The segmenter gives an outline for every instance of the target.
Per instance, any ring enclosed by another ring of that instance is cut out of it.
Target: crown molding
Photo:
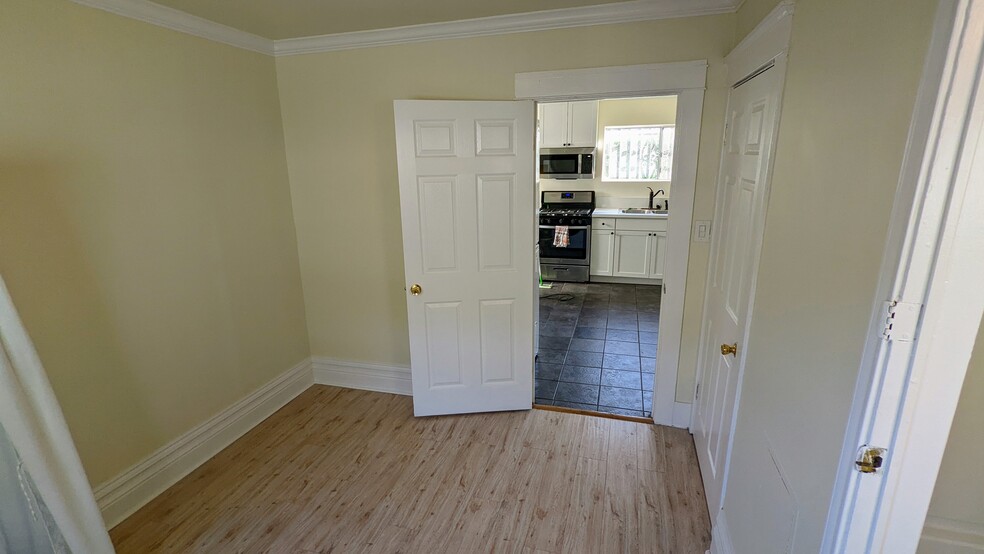
[[[739,5],[739,0],[633,0],[624,2],[582,7],[532,12],[437,23],[278,40],[274,41],[275,56],[283,56],[392,45],[437,40],[473,37],[651,20],[734,13]]]
[[[78,4],[99,9],[125,17],[141,21],[165,28],[217,42],[268,55],[274,55],[274,41],[237,29],[224,25],[146,0],[71,0]]]
[[[282,56],[393,45],[426,41],[473,37],[641,21],[734,13],[743,0],[634,0],[600,5],[532,12],[409,26],[276,40],[268,39],[146,0],[71,0],[76,3],[209,40],[268,55]]]

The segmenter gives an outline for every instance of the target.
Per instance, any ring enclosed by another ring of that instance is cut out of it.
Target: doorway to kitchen
[[[687,285],[701,127],[708,66],[706,59],[680,62],[521,73],[515,76],[515,98],[533,100],[541,104],[609,99],[676,96],[676,104],[671,171],[672,191],[671,208],[666,219],[665,265],[659,287],[658,340],[651,412],[654,423],[689,428],[692,399],[689,376],[677,388],[682,348],[693,346],[683,341],[684,302]],[[650,230],[640,230],[648,241]],[[539,278],[530,275],[531,286]],[[639,283],[608,283],[609,286]],[[609,291],[609,305],[612,297],[613,286]],[[599,284],[597,278],[588,283]],[[643,241],[635,240],[636,248]],[[534,323],[540,319],[534,314]]]
[[[540,289],[540,346],[535,369],[536,404],[635,417],[651,417],[659,325],[660,287],[656,285],[642,285],[599,283],[554,283],[550,289]]]
[[[668,242],[668,223],[677,109],[676,94],[641,98],[614,98],[538,104],[537,144],[540,209],[538,217],[539,299],[536,330],[535,405],[642,418],[652,418],[662,297]]]

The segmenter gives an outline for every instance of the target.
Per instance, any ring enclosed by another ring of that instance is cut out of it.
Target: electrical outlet
[[[695,242],[709,242],[711,233],[711,220],[696,220],[694,223],[692,240]]]

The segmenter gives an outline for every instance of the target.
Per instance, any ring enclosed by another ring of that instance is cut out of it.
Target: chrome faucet
[[[654,199],[657,194],[664,194],[665,196],[665,191],[662,189],[654,192],[651,187],[646,187],[650,190],[648,201],[648,209],[654,209]],[[668,199],[666,202],[666,208],[668,211]]]

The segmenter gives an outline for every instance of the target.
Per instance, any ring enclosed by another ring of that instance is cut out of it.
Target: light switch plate
[[[695,220],[693,228],[693,235],[692,240],[695,242],[709,242],[711,234],[711,220]]]

